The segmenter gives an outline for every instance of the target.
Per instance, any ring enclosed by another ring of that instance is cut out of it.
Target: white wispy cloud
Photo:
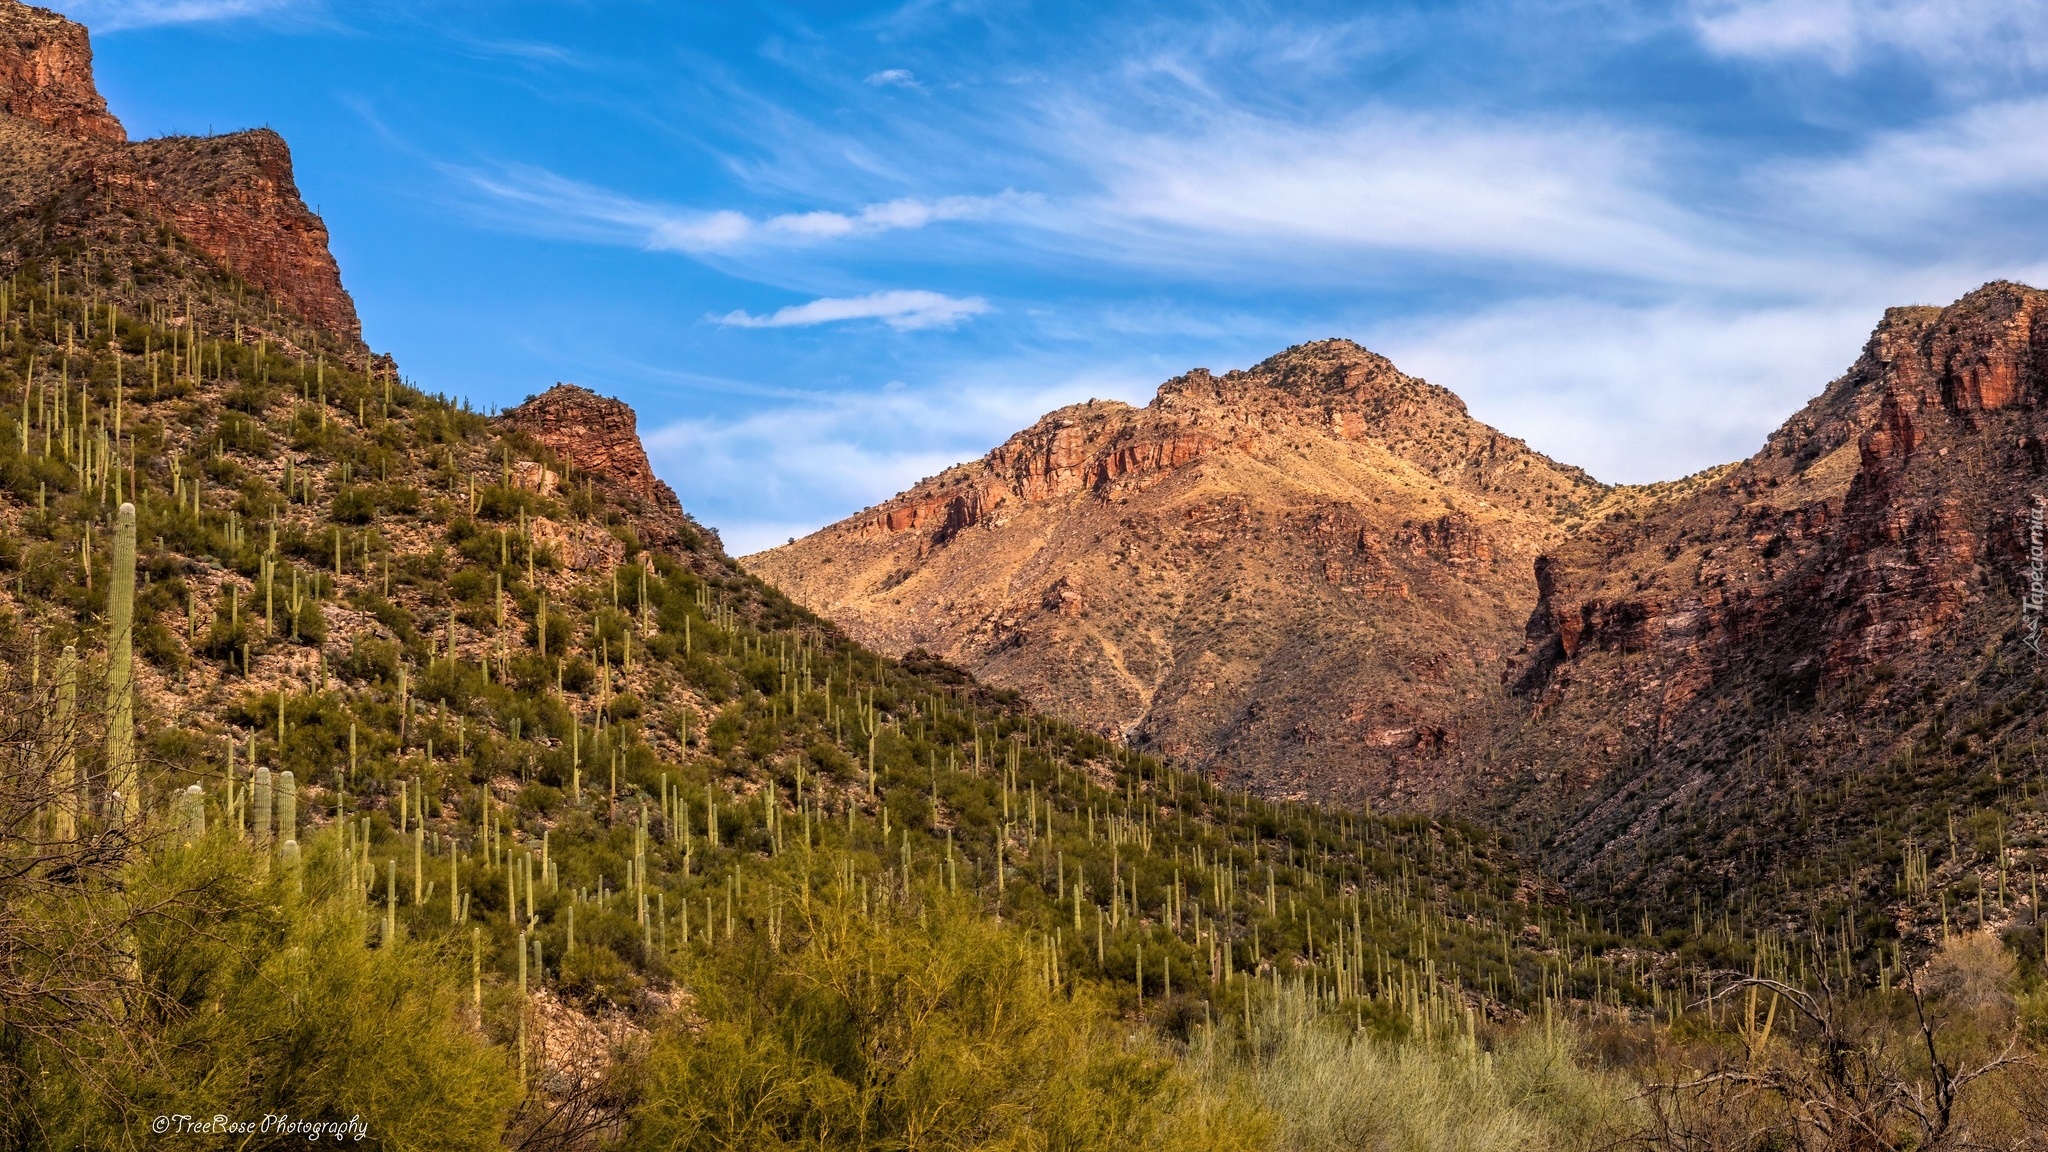
[[[2048,188],[2048,96],[1982,102],[1907,127],[1872,133],[1846,155],[1781,161],[1759,170],[1757,181],[1762,195],[1829,229],[1867,236],[1911,235],[1942,223],[1941,235],[1985,230],[1985,214],[1970,209],[1985,199],[2015,194],[2039,196]]]
[[[800,305],[787,306],[761,317],[737,310],[711,319],[720,325],[748,328],[777,328],[809,326],[855,320],[879,320],[894,329],[909,330],[955,325],[964,319],[991,311],[988,302],[980,297],[957,298],[925,290],[889,290],[848,298],[822,298]]]
[[[1939,78],[1947,86],[1971,86],[2010,67],[2037,68],[2048,62],[2048,4],[2038,0],[1698,0],[1688,16],[1702,43],[1713,52],[1736,57],[1818,59],[1837,71],[1846,71],[1877,55],[1898,55],[1944,66]]]
[[[881,87],[894,86],[922,92],[924,87],[910,70],[899,68],[892,68],[871,73],[863,80],[868,86]]]
[[[797,245],[923,228],[939,222],[983,219],[1031,199],[1013,192],[992,196],[950,196],[927,199],[903,198],[867,205],[851,211],[824,210],[757,216],[729,209],[703,210],[625,195],[537,168],[513,165],[491,171],[469,168],[448,169],[503,208],[524,210],[519,221],[531,230],[695,255],[728,252],[754,246]]]
[[[1114,388],[1014,390],[1044,347],[1072,357],[1172,359],[1125,382],[1134,400],[1179,368],[1242,366],[1308,335],[1347,334],[1465,396],[1477,416],[1609,481],[1650,481],[1750,454],[1767,432],[1849,364],[1886,304],[1944,303],[1986,279],[2040,271],[2048,246],[2048,215],[2013,205],[2048,201],[2048,105],[2032,72],[2048,60],[2047,0],[1678,0],[1676,20],[1721,73],[1782,79],[1795,109],[1757,107],[1757,124],[1702,126],[1689,109],[1555,98],[1556,83],[1488,92],[1359,81],[1376,58],[1437,51],[1424,15],[1326,25],[1172,15],[1135,30],[1115,23],[1087,46],[1050,62],[937,57],[899,40],[885,61],[823,61],[805,75],[833,77],[826,108],[766,98],[740,106],[746,143],[722,158],[736,186],[711,209],[640,197],[525,167],[463,174],[524,228],[689,255],[774,287],[800,303],[706,316],[728,329],[843,328],[789,343],[832,348],[847,380],[904,376],[908,388],[762,401],[746,415],[669,424],[655,445],[740,552],[781,542],[983,450],[1055,405]],[[1491,11],[1614,9],[1632,36],[1673,38],[1672,8],[1508,2]],[[1839,74],[1879,63],[1899,70],[1913,101],[1876,100]],[[866,287],[900,282],[971,286],[1003,301],[1000,318],[968,324],[987,300]],[[1587,55],[1621,65],[1620,34],[1590,29]],[[963,326],[951,340],[894,340],[887,330]],[[907,101],[901,93],[943,74],[947,99]],[[840,242],[888,237],[886,268],[861,263],[884,247]],[[1038,194],[938,195],[1008,185]]]
[[[1651,129],[1590,117],[1568,118],[1371,107],[1337,118],[1307,121],[1255,114],[1219,98],[1191,105],[1177,124],[1124,124],[1105,106],[1069,107],[1050,117],[1037,142],[1094,185],[1019,219],[1065,237],[1070,251],[1092,258],[1283,283],[1324,280],[1331,268],[1356,283],[1429,263],[1510,278],[1612,276],[1650,285],[1710,286],[1738,290],[1786,284],[1806,267],[1782,241],[1690,205],[1677,194],[1700,162],[1685,145]]]
[[[1619,303],[1566,295],[1526,298],[1476,310],[1381,323],[1363,338],[1406,370],[1459,393],[1477,417],[1565,463],[1576,465],[1611,483],[1668,479],[1749,455],[1788,414],[1851,364],[1885,303],[1879,288],[1869,297],[1763,306],[1700,298],[1645,304]]]
[[[214,21],[262,15],[316,7],[312,0],[78,0],[57,5],[68,16],[86,25],[95,32],[109,32],[137,28]]]

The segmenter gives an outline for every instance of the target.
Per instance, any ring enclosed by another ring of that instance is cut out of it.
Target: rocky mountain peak
[[[564,467],[599,481],[616,501],[633,512],[633,521],[645,544],[673,545],[703,536],[719,547],[716,534],[687,520],[675,491],[654,475],[637,428],[637,415],[628,404],[575,384],[560,383],[499,415],[499,421],[554,455]],[[547,471],[521,479],[523,484],[549,490],[563,479]]]
[[[630,405],[571,383],[559,383],[502,414],[501,419],[560,456],[563,460],[620,491],[643,499],[655,496],[658,484],[637,431],[637,417]]]
[[[1145,408],[1098,400],[1053,411],[981,459],[951,469],[858,516],[744,562],[883,651],[929,650],[1099,730],[1232,774],[1271,773],[1277,790],[1348,794],[1436,790],[1429,772],[1466,738],[1453,718],[1463,701],[1490,690],[1536,599],[1527,573],[1569,512],[1605,489],[1471,418],[1454,396],[1346,339],[1294,346],[1249,368],[1220,374],[1197,368],[1165,382]]]
[[[111,142],[124,142],[127,133],[112,114],[94,84],[91,52],[87,30],[55,12],[10,0],[0,0],[0,110],[75,139]]]
[[[351,360],[361,360],[360,325],[352,299],[343,288],[324,222],[306,206],[296,186],[290,150],[281,136],[266,129],[203,137],[173,136],[130,143],[94,84],[87,31],[62,16],[12,0],[0,0],[0,266],[10,267],[57,240],[83,240],[83,248],[125,271],[133,259],[160,252],[162,226],[177,232],[210,270],[189,269],[194,276],[230,273],[312,327],[341,338]]]
[[[315,326],[360,341],[360,322],[330,249],[326,223],[307,207],[296,186],[290,147],[280,135],[266,128],[208,137],[170,137],[139,142],[127,150],[140,168],[129,191],[142,196],[195,246],[245,280],[265,290]]]

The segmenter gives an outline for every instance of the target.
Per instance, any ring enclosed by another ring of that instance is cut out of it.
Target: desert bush
[[[217,825],[212,834],[191,845],[164,840],[136,859],[124,876],[123,893],[135,913],[120,956],[135,987],[112,1021],[73,1032],[67,1043],[102,1057],[84,1071],[59,1058],[47,1043],[0,1023],[0,1065],[11,1065],[16,1098],[10,1118],[35,1130],[31,1147],[130,1147],[151,1143],[149,1124],[159,1114],[256,1119],[273,1112],[312,1122],[342,1123],[358,1117],[376,1146],[397,1149],[497,1148],[518,1094],[516,1071],[503,1052],[488,1045],[467,1017],[465,972],[433,944],[405,941],[370,947],[374,929],[335,835],[322,835],[295,866],[269,860]]]
[[[1257,1020],[1248,1042],[1242,1030],[1200,1029],[1190,1043],[1192,1066],[1212,1086],[1242,1085],[1275,1118],[1273,1148],[1297,1152],[1349,1152],[1362,1149],[1443,1152],[1553,1152],[1608,1147],[1636,1132],[1641,1121],[1631,1082],[1588,1069],[1580,1058],[1571,1028],[1530,1023],[1504,1035],[1490,1051],[1470,1037],[1447,1042],[1393,1041],[1354,1031],[1349,1020],[1318,1016],[1290,996]]]
[[[941,899],[865,913],[859,906],[821,896],[790,908],[776,941],[757,934],[750,946],[714,949],[686,965],[686,980],[699,997],[702,1027],[672,1026],[661,1033],[648,1060],[645,1101],[636,1112],[626,1147],[676,1149],[880,1148],[1205,1149],[1249,1149],[1262,1146],[1260,1118],[1185,1077],[1167,1054],[1119,1035],[1091,995],[1052,986],[1024,940],[976,911]]]

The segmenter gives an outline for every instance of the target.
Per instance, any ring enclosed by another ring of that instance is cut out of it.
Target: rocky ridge
[[[91,261],[94,276],[124,282],[130,293],[169,301],[191,294],[190,281],[223,271],[263,293],[293,316],[360,352],[360,323],[329,249],[326,226],[304,203],[295,185],[289,148],[278,134],[262,129],[201,138],[176,136],[131,143],[93,84],[87,30],[55,13],[11,0],[0,0],[0,216],[0,269],[15,269],[32,256],[72,264],[74,271]],[[167,226],[190,252],[166,251],[154,230]]]
[[[629,509],[644,541],[655,546],[674,546],[686,538],[705,537],[721,548],[716,533],[687,519],[673,487],[655,477],[637,430],[637,417],[629,405],[573,384],[560,383],[500,415],[499,421],[507,430],[525,436],[564,465],[603,483],[611,500]],[[537,465],[521,477],[520,484],[541,495],[551,495],[562,480],[556,474]]]
[[[1249,370],[1217,376],[1201,369],[1167,382],[1145,408],[1097,400],[1056,411],[990,453],[801,542],[746,558],[752,569],[886,651],[928,650],[1099,730],[1282,794],[1439,798],[1451,785],[1469,699],[1495,691],[1498,664],[1515,649],[1536,596],[1525,575],[1572,511],[1604,495],[1602,486],[1472,419],[1457,398],[1347,341],[1300,345]]]

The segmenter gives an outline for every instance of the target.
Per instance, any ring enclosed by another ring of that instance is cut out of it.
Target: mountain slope
[[[1536,598],[1527,576],[1539,552],[1562,539],[1567,518],[1604,494],[1600,485],[1471,419],[1458,399],[1346,341],[1301,345],[1248,370],[1218,377],[1200,370],[1167,382],[1146,408],[1096,401],[1056,411],[977,462],[948,470],[886,503],[793,544],[745,558],[750,568],[883,651],[930,650],[1073,720],[1273,795],[1440,797],[1449,791],[1470,700],[1493,692]]]
[[[2010,922],[1973,904],[1982,888],[2009,894],[2008,872],[2044,863],[2037,749],[2047,700],[2032,631],[2041,617],[2025,603],[2036,569],[2034,514],[2048,468],[2041,403],[2048,398],[2048,292],[1995,282],[1946,307],[1890,310],[1853,367],[1771,437],[1761,452],[1672,496],[1630,500],[1544,558],[1527,648],[1512,667],[1514,729],[1496,747],[1502,802],[1551,833],[1551,858],[1590,886],[1651,907],[1686,892],[1781,890],[1773,899],[1800,904],[1812,890],[1870,909],[1916,894],[1902,918],[1931,933],[1946,898],[1962,921]],[[1546,769],[1571,757],[1597,785],[1589,795],[1557,786]],[[1916,852],[1935,887],[1907,893],[1900,885]]]
[[[1580,891],[1667,923],[1704,896],[1766,919],[1832,903],[1834,924],[1884,914],[1925,940],[1947,919],[2010,925],[2011,905],[1977,909],[1974,894],[2048,860],[2035,776],[2043,688],[2035,653],[2041,614],[2026,607],[2033,500],[2048,469],[2040,411],[2048,395],[2048,294],[1996,282],[1949,306],[1891,309],[1852,369],[1786,423],[1753,458],[1670,483],[1605,489],[1468,420],[1454,399],[1341,342],[1305,346],[1219,382],[1201,373],[1169,383],[1148,409],[1088,404],[1054,414],[983,460],[951,470],[862,515],[745,562],[888,650],[928,647],[1081,721],[1264,793],[1458,806],[1519,828]]]

